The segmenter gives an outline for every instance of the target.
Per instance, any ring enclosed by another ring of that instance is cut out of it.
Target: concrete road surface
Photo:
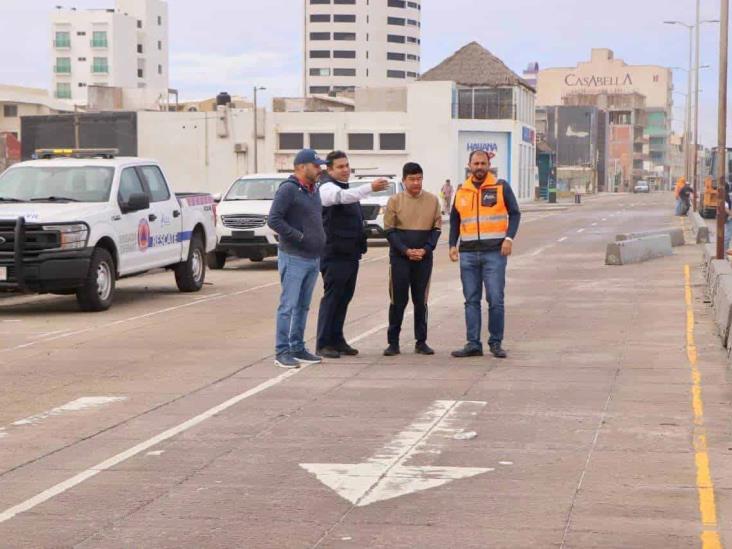
[[[432,283],[429,342],[438,353],[428,358],[412,354],[411,318],[406,319],[402,357],[384,358],[387,299],[387,248],[373,246],[364,261],[346,333],[361,355],[289,372],[273,367],[273,324],[278,295],[276,264],[239,262],[209,276],[205,290],[192,296],[176,292],[172,274],[160,273],[121,282],[116,306],[104,314],[80,314],[73,299],[53,296],[2,298],[0,307],[0,547],[492,548],[503,547],[700,547],[717,547],[732,539],[732,455],[729,369],[703,298],[699,247],[676,248],[674,256],[635,266],[605,267],[603,246],[618,233],[678,225],[670,195],[604,196],[563,211],[534,211],[526,215],[508,268],[506,361],[486,357],[455,361],[448,353],[464,344],[463,306],[458,268],[447,260],[446,233],[439,251]],[[315,298],[308,333],[313,337],[319,292]]]

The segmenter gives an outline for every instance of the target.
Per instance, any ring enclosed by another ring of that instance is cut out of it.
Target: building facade
[[[52,92],[55,98],[68,101],[77,105],[86,105],[88,100],[87,87],[92,86],[107,86],[130,89],[144,89],[167,95],[169,80],[168,5],[164,0],[116,0],[115,8],[105,9],[79,10],[75,8],[59,8],[54,10],[51,17],[52,77]]]
[[[401,85],[418,78],[420,72],[421,50],[421,1],[391,0],[305,0],[303,77],[304,95],[325,94],[336,92],[351,92],[358,87],[377,87]]]
[[[640,65],[628,65],[615,57],[610,49],[593,49],[590,60],[568,68],[552,68],[539,70],[537,82],[537,105],[542,106],[572,105],[577,106],[594,106],[608,111],[610,127],[609,170],[611,174],[621,173],[620,190],[632,188],[636,181],[643,179],[649,180],[660,187],[668,183],[670,176],[669,140],[671,132],[673,103],[672,98],[673,87],[671,70],[662,66]]]
[[[0,85],[0,133],[12,134],[16,139],[22,139],[21,130],[21,117],[28,116],[47,115],[73,111],[73,107],[67,103],[50,97],[47,90],[42,89],[14,86]]]

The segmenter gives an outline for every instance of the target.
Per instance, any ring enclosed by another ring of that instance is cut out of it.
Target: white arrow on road
[[[455,480],[472,477],[495,469],[491,468],[406,465],[409,460],[419,455],[435,457],[449,441],[455,442],[454,437],[461,432],[487,403],[476,401],[441,401],[434,402],[426,412],[400,433],[379,452],[364,463],[352,464],[335,464],[321,463],[299,464],[306,470],[345,499],[357,506],[363,506],[440,486]]]

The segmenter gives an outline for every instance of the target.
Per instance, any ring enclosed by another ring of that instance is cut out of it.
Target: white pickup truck
[[[116,280],[160,268],[173,269],[179,291],[194,292],[202,288],[206,272],[206,254],[214,250],[216,243],[215,221],[216,209],[212,195],[195,193],[172,193],[161,168],[156,162],[133,157],[116,157],[113,150],[65,150],[37,151],[39,159],[16,164],[0,175],[0,289],[13,289],[36,293],[75,294],[82,311],[100,311],[108,309],[113,301]]]

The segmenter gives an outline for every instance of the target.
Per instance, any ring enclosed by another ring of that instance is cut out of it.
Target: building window
[[[387,58],[388,60],[399,61],[404,61],[406,57],[405,54],[401,53],[389,52],[387,54]]]
[[[92,67],[92,73],[102,74],[106,74],[109,72],[108,61],[107,57],[94,57]]]
[[[415,78],[419,75],[415,72],[408,71],[407,73],[407,77],[411,78]]]
[[[420,57],[416,55],[411,54],[407,54],[407,59],[413,61],[419,61],[420,59]]]
[[[407,37],[407,42],[410,43],[418,43],[418,39],[414,37]]]
[[[329,4],[331,3],[330,0],[310,0],[310,4],[312,5]]]
[[[356,21],[356,15],[344,14],[337,14],[333,16],[333,21],[336,22],[355,23]]]
[[[310,23],[330,22],[331,18],[330,14],[311,14],[310,17]]]
[[[144,73],[143,69],[138,68],[137,70],[137,74],[138,78],[142,78],[144,77]]]
[[[513,100],[513,88],[473,88],[458,90],[458,117],[462,119],[483,119],[496,120],[515,119]]]
[[[279,143],[279,150],[299,150],[304,148],[304,133],[278,133]]]
[[[407,19],[407,25],[420,27],[418,26],[420,26],[418,22],[415,20],[411,19]]]
[[[328,68],[310,68],[309,71],[309,75],[312,76],[316,76],[327,77],[331,75],[331,70]]]
[[[108,46],[107,31],[93,31],[92,35],[91,44],[91,48],[107,48]]]
[[[331,91],[329,86],[310,86],[309,91],[309,93],[314,94],[327,94]]]
[[[328,50],[310,50],[309,55],[310,58],[330,58],[330,53],[332,53]]]
[[[87,84],[82,82],[79,82],[78,85],[79,88],[87,87]]]
[[[18,115],[18,109],[17,105],[13,105],[7,104],[3,106],[3,116],[6,118],[16,118]]]
[[[158,50],[161,51],[162,51],[162,41],[158,41]]]
[[[329,32],[312,32],[309,34],[310,40],[314,41],[329,40],[331,39],[331,33]]]
[[[86,62],[87,58],[85,57],[79,57],[78,60],[80,62]]]
[[[405,43],[405,37],[400,35],[395,35],[389,34],[387,37],[387,41],[391,43]]]
[[[390,78],[398,78],[402,79],[406,78],[406,74],[405,71],[393,70],[388,70],[387,73],[387,77]]]
[[[143,27],[142,20],[137,20],[137,27],[138,29],[142,29]]]
[[[54,47],[59,48],[70,48],[71,46],[70,33],[65,31],[59,31],[55,33]]]
[[[344,5],[355,5],[357,1],[353,0],[334,0],[333,3],[337,5],[339,4]]]
[[[143,46],[142,44],[138,44],[137,47],[137,52],[140,54],[144,53],[143,52]]]
[[[388,0],[388,7],[397,8],[406,8],[406,2],[402,0]]]
[[[355,92],[355,86],[334,86],[332,91],[339,92]]]
[[[158,16],[157,18],[157,22],[159,26],[162,26],[162,16]]]
[[[60,57],[56,59],[56,64],[53,71],[57,74],[71,74],[71,59],[68,57]]]
[[[335,68],[333,71],[333,75],[336,76],[356,76],[356,69],[352,68]]]
[[[374,135],[371,133],[348,133],[348,148],[351,150],[367,150],[369,151],[374,149]]]
[[[406,22],[404,18],[391,17],[387,17],[387,24],[392,25],[401,26],[405,26],[405,22]]]
[[[356,39],[356,33],[339,32],[335,32],[334,34],[333,32],[333,39],[339,41],[355,41]]]
[[[419,4],[415,2],[407,2],[408,7],[416,9],[421,9],[420,4]]]
[[[406,137],[404,133],[381,133],[379,135],[380,149],[386,151],[402,151],[406,150]]]
[[[356,57],[356,51],[346,50],[334,50],[333,55],[334,58],[353,59],[357,58]]]
[[[163,69],[162,65],[159,64],[158,67],[158,74],[161,75],[163,74]]]
[[[335,149],[334,140],[334,133],[309,133],[309,147],[318,150],[327,150],[329,151]]]
[[[86,36],[86,32],[84,31],[78,31],[77,34],[77,36]]]
[[[63,99],[71,99],[71,87],[70,83],[57,83],[56,92],[56,98]]]

